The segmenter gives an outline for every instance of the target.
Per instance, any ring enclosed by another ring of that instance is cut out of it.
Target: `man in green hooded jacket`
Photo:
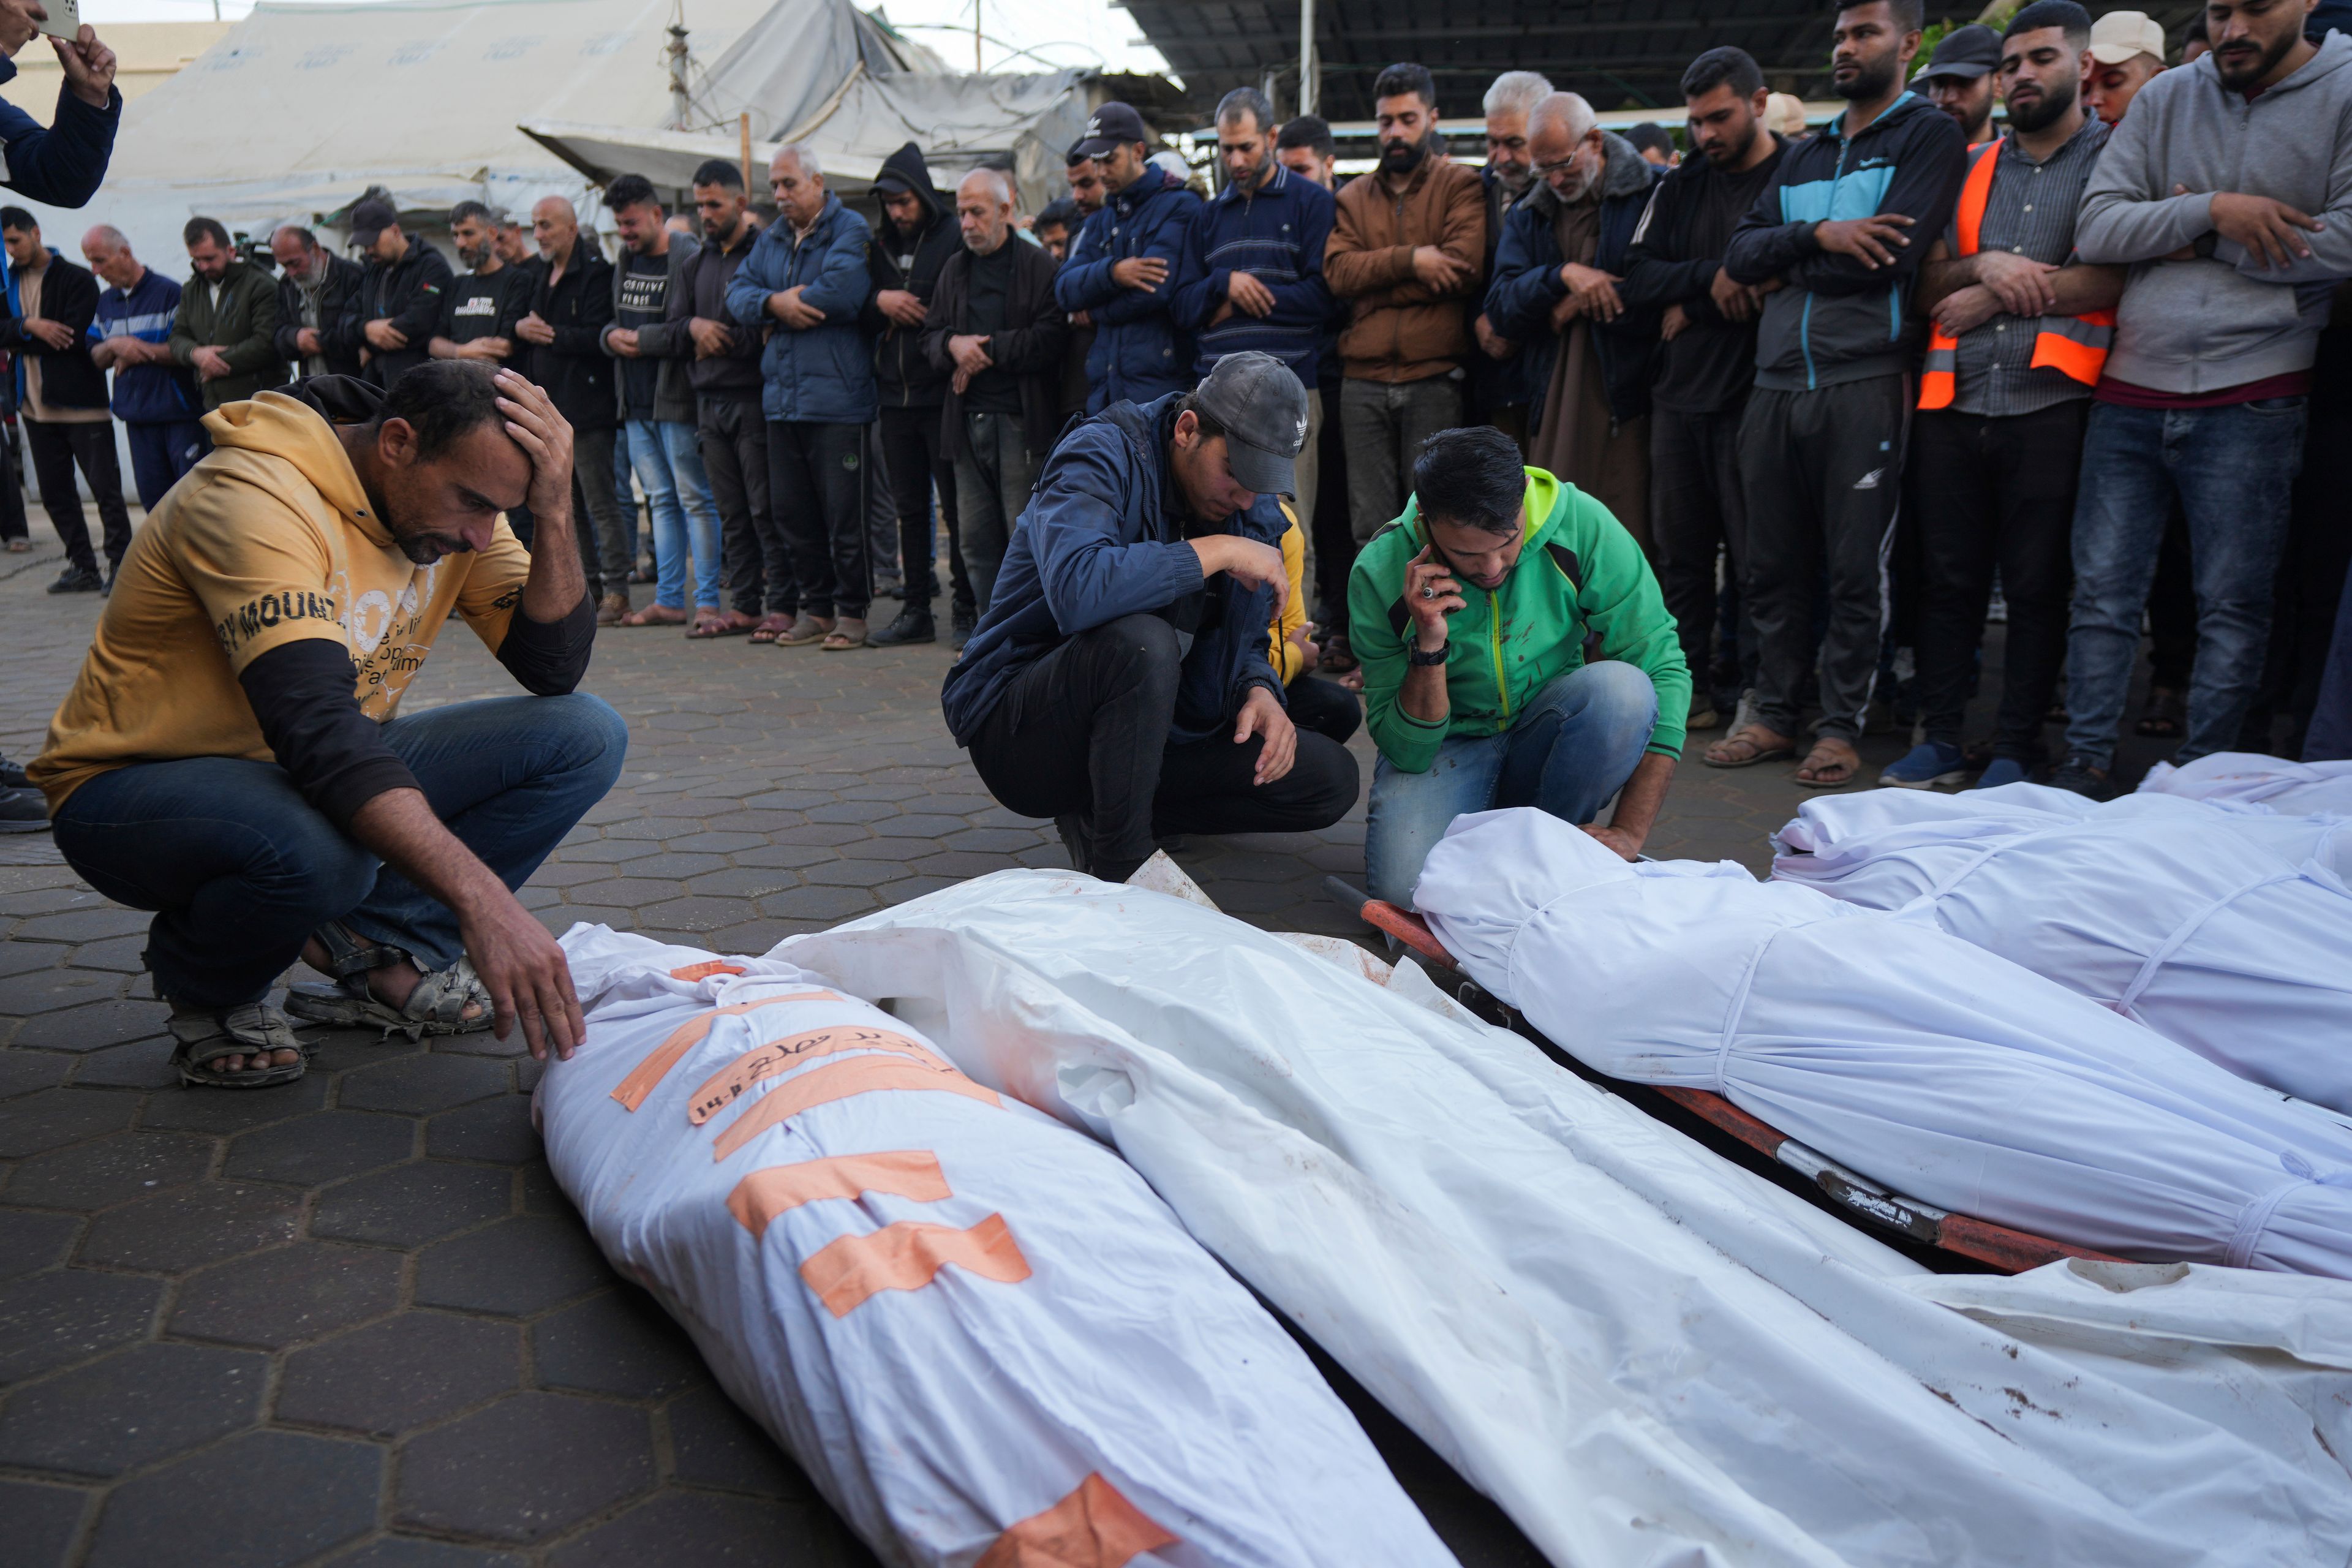
[[[1630,860],[1642,850],[1683,747],[1691,685],[1674,620],[1638,544],[1601,503],[1542,469],[1524,467],[1509,437],[1486,426],[1437,432],[1423,445],[1405,513],[1368,542],[1350,574],[1350,641],[1363,666],[1367,728],[1379,749],[1366,838],[1367,877],[1373,896],[1408,905],[1424,858],[1457,815],[1532,805],[1580,826]],[[1606,826],[1593,821],[1613,795],[1618,803]]]

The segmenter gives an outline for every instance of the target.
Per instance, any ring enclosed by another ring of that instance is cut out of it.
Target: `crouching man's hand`
[[[1281,702],[1265,686],[1253,686],[1241,709],[1234,741],[1237,744],[1245,742],[1254,733],[1262,737],[1262,747],[1255,771],[1254,784],[1264,785],[1285,776],[1296,763],[1297,731]]]
[[[493,894],[486,889],[458,913],[464,949],[495,1005],[494,1036],[506,1040],[519,1023],[532,1056],[544,1060],[551,1047],[565,1060],[584,1039],[584,1022],[563,951],[548,931],[500,885]]]

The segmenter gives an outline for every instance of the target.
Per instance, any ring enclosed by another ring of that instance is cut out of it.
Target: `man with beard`
[[[1996,88],[1995,74],[2001,58],[2001,37],[1985,24],[1971,24],[1948,31],[1937,45],[1928,64],[1913,76],[1912,86],[1957,123],[1970,148],[1988,139]]]
[[[1528,112],[1554,90],[1549,79],[1532,71],[1508,71],[1496,78],[1485,96],[1486,161],[1479,174],[1486,197],[1486,234],[1485,262],[1487,277],[1492,277],[1506,215],[1534,185],[1534,171],[1528,150]],[[1473,335],[1480,353],[1472,363],[1470,379],[1476,416],[1506,432],[1524,451],[1527,444],[1528,406],[1540,396],[1541,386],[1531,382],[1529,371],[1538,357],[1523,352],[1523,345],[1496,333],[1480,299],[1471,304]]]
[[[1592,495],[1649,551],[1649,384],[1658,329],[1654,310],[1626,306],[1615,289],[1650,192],[1664,174],[1622,138],[1601,129],[1589,102],[1577,94],[1556,93],[1537,103],[1529,118],[1529,150],[1540,183],[1509,212],[1486,300],[1486,316],[1505,337],[1526,342],[1537,399],[1529,408],[1528,461]]]
[[[1276,137],[1276,157],[1286,167],[1329,191],[1336,188],[1335,164],[1336,149],[1329,125],[1319,116],[1301,115],[1284,124]]]
[[[184,1083],[253,1089],[299,1078],[306,1048],[266,994],[298,956],[338,981],[333,988],[296,987],[289,1009],[316,1022],[440,1034],[520,1027],[533,1054],[571,1053],[583,1029],[562,949],[512,893],[612,784],[625,752],[626,725],[600,700],[575,692],[593,640],[593,608],[572,537],[569,429],[545,394],[514,373],[438,360],[409,372],[387,392],[355,378],[325,377],[224,407],[207,417],[215,447],[140,531],[82,668],[30,773],[49,800],[58,847],[81,875],[120,903],[155,911],[144,956],[177,1043],[173,1060]],[[395,716],[402,696],[451,617],[464,621],[529,694]],[[527,556],[498,515],[526,499],[555,547]]]
[[[1096,223],[1096,216],[1102,211],[1105,194],[1100,168],[1094,159],[1081,152],[1082,142],[1067,150],[1066,172],[1069,188],[1068,200],[1076,213],[1062,266],[1081,262],[1102,239],[1105,225]],[[1089,390],[1087,371],[1097,332],[1091,312],[1081,310],[1067,315],[1071,330],[1065,351],[1065,367],[1061,384],[1060,410],[1065,418],[1085,411]],[[969,626],[960,626],[958,637],[969,636]]]
[[[1066,195],[1049,202],[1036,215],[1031,225],[1031,234],[1057,267],[1066,260],[1070,247],[1084,219],[1074,200]]]
[[[215,219],[201,216],[189,220],[182,233],[194,273],[183,291],[167,345],[172,362],[193,372],[197,378],[205,411],[250,397],[264,387],[277,384],[286,370],[276,345],[277,292],[272,279],[240,256],[224,226]]]
[[[1176,319],[1174,300],[1188,280],[1182,273],[1185,253],[1203,205],[1181,178],[1150,163],[1146,128],[1136,110],[1112,101],[1097,108],[1075,152],[1097,161],[1108,195],[1102,213],[1089,221],[1079,248],[1055,276],[1055,299],[1066,311],[1087,315],[1097,332],[1087,362],[1089,414],[1122,401],[1141,404],[1189,388],[1192,383],[1191,342]]]
[[[498,244],[500,222],[483,203],[467,201],[452,207],[449,222],[458,256],[469,271],[452,281],[445,295],[439,329],[430,341],[429,351],[434,358],[478,360],[495,364],[505,363],[514,353],[513,326],[529,307],[530,278],[502,257]]]
[[[1428,436],[1463,423],[1463,369],[1475,352],[1465,311],[1486,275],[1486,199],[1478,175],[1464,165],[1433,156],[1440,132],[1433,77],[1418,63],[1387,67],[1375,80],[1374,96],[1381,151],[1378,174],[1353,181],[1340,192],[1324,267],[1328,285],[1354,309],[1339,342],[1343,371],[1340,424],[1348,454],[1350,528],[1358,548],[1400,513],[1406,498],[1411,471]]]
[[[531,290],[514,329],[528,375],[548,394],[571,427],[575,472],[575,516],[584,515],[577,532],[593,576],[601,584],[597,623],[614,626],[631,611],[629,579],[635,542],[634,509],[624,510],[614,476],[618,418],[613,361],[601,347],[602,332],[612,318],[612,268],[593,236],[583,241],[573,205],[563,196],[546,196],[532,206],[531,228],[542,262],[529,274]]]
[[[2042,762],[2042,734],[2064,652],[2072,527],[2087,401],[2105,358],[2124,269],[2073,264],[2077,211],[2109,132],[2077,97],[2092,20],[2075,0],[2035,0],[2008,23],[1998,76],[2009,110],[2008,134],[1974,153],[1953,223],[1921,268],[1919,299],[1935,318],[1913,429],[1911,457],[1923,571],[1916,647],[1925,739],[1881,774],[1880,784],[1913,787],[1957,784],[1966,775],[1961,731],[1996,570],[2009,605],[2002,683],[1993,753],[1979,787],[2020,782]]]
[[[2087,110],[2110,126],[2120,124],[2137,92],[2166,68],[2166,38],[2163,27],[2146,14],[2138,11],[2113,11],[2100,17],[2094,26],[2083,95]]]
[[[1850,107],[1819,133],[1789,148],[1758,205],[1734,234],[1724,260],[1731,281],[1754,287],[1782,282],[1763,302],[1759,331],[1757,385],[1743,416],[1739,439],[1742,482],[1748,500],[1748,587],[1758,636],[1759,671],[1754,715],[1705,753],[1707,765],[1736,768],[1795,752],[1804,686],[1818,659],[1821,715],[1817,741],[1794,775],[1806,787],[1838,787],[1854,777],[1887,615],[1885,563],[1901,489],[1913,351],[1900,327],[1919,263],[1949,220],[1966,167],[1966,149],[1953,121],[1903,88],[1904,71],[1920,46],[1921,0],[1863,0],[1839,10],[1833,28],[1832,87]],[[1817,635],[1814,595],[1827,579],[1826,636]]]
[[[874,288],[861,311],[861,323],[874,344],[880,443],[898,527],[895,552],[901,568],[902,609],[888,626],[871,635],[877,647],[936,641],[932,605],[938,593],[931,498],[935,483],[943,493],[955,486],[954,468],[942,445],[942,407],[948,377],[934,367],[922,344],[925,318],[941,268],[959,247],[950,200],[935,187],[920,149],[910,141],[887,158],[874,185],[883,218],[866,258]],[[973,593],[964,578],[956,513],[950,513],[950,548],[952,558],[951,618],[959,603],[970,617]]]
[[[2114,338],[2088,419],[2074,537],[2074,592],[2069,637],[2068,760],[2051,783],[2090,795],[2104,793],[2164,520],[2176,496],[2186,513],[2200,632],[2180,761],[2233,748],[2262,673],[2294,482],[2300,466],[2314,363],[2336,282],[2352,270],[2352,145],[2339,132],[2352,102],[2352,38],[2335,33],[2315,47],[2303,31],[2315,0],[2215,0],[2206,8],[2213,52],[2144,88],[2103,153],[2076,226],[2084,261],[2130,266]]]
[[[429,360],[429,340],[440,321],[442,300],[453,278],[446,260],[420,236],[404,233],[391,202],[370,199],[354,205],[350,217],[352,243],[368,257],[355,311],[361,337],[368,352],[365,375],[379,386],[387,386],[406,370]]]
[[[1719,551],[1736,589],[1746,568],[1746,504],[1739,481],[1737,435],[1755,377],[1756,321],[1765,294],[1780,284],[1752,288],[1731,280],[1721,262],[1731,234],[1768,185],[1781,159],[1781,141],[1762,122],[1769,96],[1759,66],[1744,50],[1724,46],[1698,56],[1681,79],[1694,153],[1656,185],[1627,254],[1620,295],[1629,306],[1663,311],[1651,426],[1653,538],[1661,585],[1695,684],[1689,728],[1712,728],[1754,675],[1753,626],[1742,594],[1738,627],[1724,626],[1725,658],[1711,658],[1717,621],[1717,561]]]
[[[270,237],[269,247],[279,269],[276,341],[278,354],[294,365],[296,376],[362,374],[357,307],[364,273],[357,264],[322,249],[311,229],[291,224],[281,226]]]

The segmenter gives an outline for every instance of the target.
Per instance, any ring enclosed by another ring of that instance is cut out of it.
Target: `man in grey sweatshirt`
[[[2131,266],[2087,427],[2072,548],[2076,584],[2070,622],[2067,761],[2050,782],[2085,795],[2104,795],[2161,533],[2176,496],[2189,522],[2200,638],[2180,761],[2231,748],[2263,673],[2276,572],[2304,444],[2312,366],[2335,281],[2352,275],[2352,40],[2337,33],[2316,47],[2304,38],[2303,20],[2316,0],[2218,0],[2208,7],[2213,53],[2149,81],[2107,144],[2085,195],[2075,235],[2082,261]]]

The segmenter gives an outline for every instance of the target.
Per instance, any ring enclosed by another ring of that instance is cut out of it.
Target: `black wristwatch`
[[[1450,641],[1434,651],[1423,652],[1415,645],[1409,649],[1409,668],[1428,668],[1443,665],[1447,662],[1450,652]]]

